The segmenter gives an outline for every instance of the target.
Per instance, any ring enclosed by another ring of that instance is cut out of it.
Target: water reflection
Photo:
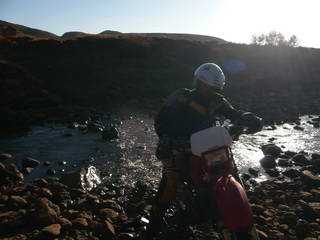
[[[138,180],[146,181],[151,183],[155,183],[159,180],[161,169],[161,164],[154,155],[157,142],[157,137],[153,128],[153,121],[151,118],[141,114],[135,114],[134,116],[124,119],[119,126],[120,138],[119,140],[108,142],[103,141],[100,133],[90,133],[84,134],[77,129],[70,129],[60,126],[35,127],[28,135],[20,137],[5,139],[0,139],[0,150],[19,155],[28,155],[43,162],[48,161],[52,162],[52,167],[62,171],[72,170],[74,167],[87,164],[91,164],[95,166],[102,172],[102,176],[106,179],[116,179],[125,184],[132,184]],[[308,118],[303,116],[301,126],[305,129],[302,131],[296,130],[293,125],[287,124],[280,125],[274,130],[269,130],[265,129],[258,133],[251,135],[247,135],[241,136],[237,142],[235,142],[232,148],[237,163],[240,170],[244,170],[250,167],[259,167],[259,160],[264,156],[259,146],[272,142],[283,148],[283,150],[299,151],[304,150],[308,152],[319,152],[320,140],[320,131],[307,123]],[[45,174],[49,167],[41,166],[28,177],[30,178]],[[67,167],[57,164],[62,161],[67,161]]]

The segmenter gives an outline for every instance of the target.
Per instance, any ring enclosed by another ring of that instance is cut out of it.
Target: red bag
[[[252,210],[245,192],[241,184],[234,179],[235,178],[230,175],[226,177],[221,177],[216,183],[214,187],[216,202],[218,210],[226,227],[233,231],[240,232],[244,232],[248,230],[252,226],[253,222]]]

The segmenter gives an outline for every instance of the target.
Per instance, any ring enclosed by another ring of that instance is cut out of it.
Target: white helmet
[[[224,88],[225,82],[225,76],[223,72],[219,66],[213,63],[204,63],[197,68],[194,73],[194,77],[195,83],[199,82],[200,81],[204,83],[209,86],[222,90]]]

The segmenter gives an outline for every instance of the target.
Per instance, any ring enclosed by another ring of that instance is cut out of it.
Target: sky
[[[228,41],[240,43],[250,43],[252,35],[267,33],[274,30],[283,33],[287,38],[294,34],[298,37],[301,46],[320,48],[320,29],[318,25],[320,21],[320,0],[199,0],[80,0],[0,0],[0,20],[7,21],[47,31],[60,35],[69,31],[80,31],[90,33],[98,33],[105,30],[113,30],[123,32],[152,32],[185,33],[208,35],[222,38]]]

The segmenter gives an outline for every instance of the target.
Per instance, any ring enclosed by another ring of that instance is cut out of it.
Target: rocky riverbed
[[[41,178],[28,183],[24,183],[24,174],[20,172],[14,164],[6,164],[0,163],[1,184],[0,193],[0,234],[3,239],[19,240],[24,239],[141,239],[149,220],[152,198],[155,192],[153,188],[139,181],[132,187],[113,182],[105,182],[90,191],[85,191],[80,187],[64,184],[64,180],[52,177]],[[276,147],[272,145],[273,151],[270,147],[266,156],[271,161],[280,157],[288,162],[292,161],[295,168],[288,169],[277,177],[258,183],[253,178],[247,179],[248,195],[251,202],[258,231],[261,239],[319,239],[320,233],[320,154],[312,154],[312,155],[276,152]],[[205,232],[201,231],[201,225],[194,224],[187,231],[200,239],[220,239],[219,235],[213,231],[208,235],[208,227]],[[12,157],[10,154],[1,154],[1,163]],[[34,161],[30,161],[28,165],[32,165]],[[278,159],[275,164],[280,164]],[[175,237],[180,236],[175,233]]]
[[[1,153],[0,158],[0,238],[6,239],[141,239],[149,220],[152,201],[160,172],[160,163],[149,161],[155,146],[154,139],[150,146],[144,145],[146,136],[150,136],[148,120],[129,118],[130,121],[124,121],[117,130],[91,122],[72,124],[68,127],[80,132],[86,138],[90,138],[90,134],[85,132],[94,130],[106,133],[98,135],[103,138],[103,145],[114,144],[119,146],[119,155],[111,158],[118,163],[113,165],[111,161],[103,163],[111,166],[108,171],[101,171],[103,165],[98,165],[99,161],[82,163],[80,168],[62,159],[47,161],[43,159],[39,160],[19,154]],[[298,143],[294,137],[297,132],[305,133],[309,128],[310,133],[318,131],[316,124],[320,119],[313,116],[291,126],[269,126],[258,136],[252,136],[252,140],[257,140],[262,151],[256,165],[252,164],[242,169],[242,175],[250,200],[261,239],[319,239],[320,233],[320,157],[316,143],[310,152],[310,146],[300,145],[292,150],[293,145]],[[192,224],[190,228],[169,233],[172,239],[192,237],[198,239],[221,239],[220,235],[208,224]],[[291,130],[291,138],[274,137],[267,135],[262,142],[261,135],[276,129],[280,131]],[[234,149],[236,158],[243,147],[248,148],[248,143],[240,139],[241,147]],[[69,132],[63,132],[62,140],[72,137]],[[73,170],[71,174],[64,174],[59,169],[66,169]],[[38,169],[47,169],[41,174],[31,175]],[[113,137],[127,140],[118,142]],[[141,130],[141,126],[145,127],[146,134]],[[107,156],[101,151],[99,156]],[[101,162],[107,158],[100,158]]]

